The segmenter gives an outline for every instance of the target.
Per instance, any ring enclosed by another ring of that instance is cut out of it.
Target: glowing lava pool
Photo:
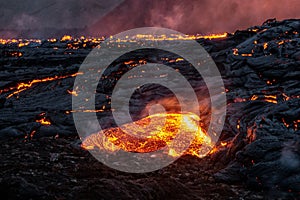
[[[92,134],[83,140],[82,147],[87,150],[96,149],[109,152],[116,152],[121,149],[128,152],[146,153],[156,151],[166,146],[163,152],[167,155],[177,157],[179,153],[177,149],[183,146],[184,141],[177,143],[170,148],[169,145],[181,129],[181,133],[188,137],[195,136],[187,150],[183,153],[186,154],[202,157],[206,155],[213,146],[211,139],[203,129],[199,125],[200,118],[196,115],[192,113],[159,113],[157,114],[153,114],[134,122],[125,124],[119,127],[112,128],[103,130],[97,133]]]

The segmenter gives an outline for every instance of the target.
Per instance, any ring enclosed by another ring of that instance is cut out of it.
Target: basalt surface
[[[300,190],[300,77],[300,20],[287,20],[281,21],[269,20],[260,26],[256,26],[230,34],[223,38],[215,39],[201,39],[197,40],[208,52],[220,70],[225,85],[227,100],[227,113],[224,128],[217,145],[205,159],[191,156],[185,156],[166,168],[152,173],[135,175],[118,172],[102,165],[80,147],[72,116],[72,106],[73,84],[79,68],[90,51],[100,43],[100,39],[79,39],[65,38],[61,40],[1,41],[0,46],[0,100],[1,174],[0,182],[1,192],[13,198],[33,199],[46,198],[66,199],[73,198],[84,199],[139,198],[143,199],[170,198],[207,198],[216,199],[241,198],[248,199],[268,197],[298,198]],[[110,109],[110,99],[111,91],[120,76],[119,72],[127,71],[137,66],[147,63],[161,63],[175,68],[187,77],[197,93],[201,104],[200,108],[203,118],[203,127],[207,128],[210,111],[210,107],[206,97],[208,93],[205,84],[200,76],[196,76],[188,62],[171,53],[151,50],[135,52],[134,57],[124,56],[115,61],[105,73],[106,78],[97,89],[96,107],[99,121],[105,129],[115,126]],[[150,85],[142,88],[132,96],[132,105],[131,112],[135,120],[148,115],[142,112],[148,102],[159,102],[168,106],[168,111],[176,111],[178,105],[173,99],[170,91],[157,85]]]

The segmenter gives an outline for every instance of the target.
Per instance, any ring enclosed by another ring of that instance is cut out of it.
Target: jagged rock
[[[255,26],[243,31],[237,31],[233,34],[229,34],[227,38],[218,40],[209,40],[199,39],[198,41],[210,54],[215,61],[221,72],[227,92],[227,113],[226,122],[220,140],[225,141],[229,144],[209,157],[210,161],[215,164],[219,161],[222,169],[215,173],[215,179],[227,182],[242,182],[253,188],[271,191],[277,191],[279,195],[290,191],[295,194],[300,191],[299,187],[300,177],[299,165],[300,133],[300,84],[299,80],[300,70],[300,50],[299,46],[300,20],[286,20],[279,22],[275,20],[268,20],[261,26]],[[76,73],[87,54],[100,42],[87,42],[83,48],[83,41],[79,41],[75,49],[69,47],[75,41],[61,42],[52,42],[44,40],[40,42],[33,42],[26,46],[20,48],[15,44],[0,45],[0,62],[1,66],[0,73],[0,137],[27,137],[35,131],[33,137],[52,136],[62,135],[71,136],[77,135],[71,113],[72,97],[71,93],[75,77],[67,75]],[[209,120],[209,107],[205,100],[207,94],[207,89],[201,77],[190,67],[188,62],[170,62],[160,58],[169,56],[173,61],[177,56],[167,52],[156,51],[148,53],[144,59],[145,51],[137,51],[135,57],[129,58],[137,65],[142,58],[146,62],[156,62],[176,68],[180,73],[184,74],[201,97],[203,113],[204,128],[208,126]],[[115,125],[110,110],[109,96],[120,75],[120,71],[124,73],[133,67],[124,63],[129,55],[118,58],[114,63],[104,74],[109,77],[98,86],[96,108],[106,107],[102,113],[97,113],[100,122],[106,129]],[[160,87],[148,86],[141,89],[133,95],[132,103],[138,103],[131,109],[136,119],[142,114],[143,107],[150,101],[154,101],[171,96],[170,91]],[[28,84],[33,80],[39,80],[55,76],[68,76],[60,79],[36,83],[33,83],[31,88],[10,96],[17,89],[8,89],[17,87],[20,82]],[[41,114],[52,123],[47,125],[37,122]],[[103,179],[111,188],[115,187],[116,182]],[[54,165],[59,169],[64,167]],[[152,191],[145,194],[152,195]],[[177,187],[181,184],[174,183]],[[140,189],[139,186],[131,187]],[[129,193],[126,197],[132,197]]]
[[[47,198],[47,194],[46,192],[41,190],[35,185],[27,182],[24,178],[20,177],[11,177],[9,178],[4,178],[0,180],[0,189],[2,196],[3,196],[10,199],[39,199],[37,198],[44,199],[49,199]]]

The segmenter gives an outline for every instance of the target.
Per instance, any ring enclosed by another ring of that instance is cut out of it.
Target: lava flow
[[[178,113],[167,113],[159,114],[154,114],[139,120],[132,123],[125,124],[119,127],[107,129],[93,134],[89,136],[83,141],[82,146],[84,149],[91,150],[97,150],[109,152],[116,152],[121,149],[128,152],[133,152],[144,153],[156,151],[166,146],[168,147],[163,150],[164,153],[175,158],[181,154],[176,147],[179,147],[184,144],[173,144],[171,149],[169,146],[178,133],[179,128],[182,132],[179,134],[184,134],[188,136],[195,135],[195,137],[191,144],[184,154],[187,154],[201,157],[205,156],[213,145],[211,139],[199,125],[199,117],[192,113],[186,113],[182,114]],[[166,123],[161,123],[164,119]],[[146,137],[141,137],[141,135],[146,135]],[[133,135],[140,136],[140,137],[134,137]],[[151,126],[149,124],[151,120]]]
[[[41,79],[35,79],[30,81],[26,83],[25,82],[21,83],[20,83],[15,87],[6,88],[1,90],[0,89],[0,94],[7,92],[9,92],[13,90],[16,90],[10,94],[6,97],[8,99],[15,95],[16,95],[32,87],[32,85],[39,83],[47,82],[51,81],[58,80],[71,77],[74,77],[82,73],[75,73],[73,74],[61,76],[57,76],[57,75],[53,77],[49,77]]]

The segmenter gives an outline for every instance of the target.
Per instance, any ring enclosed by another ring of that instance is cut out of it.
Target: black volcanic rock
[[[223,62],[227,68],[226,76],[232,82],[228,86],[229,91],[228,96],[228,101],[238,98],[244,99],[238,104],[239,114],[227,115],[227,120],[238,118],[239,129],[228,150],[227,156],[230,163],[226,168],[217,173],[215,177],[220,180],[230,182],[235,181],[239,182],[244,181],[252,187],[259,189],[275,190],[298,191],[299,180],[291,177],[297,177],[300,172],[299,167],[299,151],[300,147],[299,142],[299,125],[300,109],[299,92],[300,84],[298,76],[300,63],[296,56],[291,56],[299,53],[299,44],[300,20],[289,20],[281,22],[265,22],[262,27],[255,27],[259,31],[253,36],[248,38],[243,42],[237,45],[232,49],[237,49],[238,55],[229,54],[226,61]],[[236,105],[233,103],[228,106],[229,113]],[[226,126],[237,126],[237,124],[226,123],[224,131],[227,130]],[[288,187],[294,183],[293,189]],[[231,93],[236,94],[235,98]],[[294,150],[286,150],[290,148]],[[228,130],[233,129],[229,127]]]
[[[254,189],[268,191],[270,196],[284,194],[287,198],[300,192],[300,83],[299,79],[300,71],[300,20],[291,19],[279,22],[275,20],[268,20],[261,26],[252,27],[246,30],[236,32],[223,39],[209,40],[199,39],[198,41],[209,53],[216,63],[222,74],[227,92],[227,117],[220,141],[226,141],[227,145],[207,157],[210,163],[218,169],[214,176],[217,181],[233,183],[243,183]],[[0,138],[15,137],[37,138],[45,136],[77,136],[71,113],[71,92],[75,77],[70,75],[76,73],[84,59],[93,48],[98,45],[99,41],[85,41],[81,38],[63,42],[46,40],[33,42],[26,46],[18,47],[18,43],[0,44],[0,114]],[[119,76],[117,72],[129,70],[132,66],[123,63],[129,58],[125,56],[116,61],[107,73],[108,78],[97,89],[97,107],[101,108],[105,106],[104,112],[98,114],[99,121],[106,127],[114,126],[113,120],[109,116],[110,112],[109,95]],[[204,84],[189,67],[186,61],[175,63],[161,60],[161,57],[169,57],[176,60],[176,56],[165,52],[155,52],[143,59],[147,62],[156,62],[169,65],[180,70],[189,80],[199,93],[207,92]],[[136,103],[132,110],[133,114],[140,115],[140,107],[145,107],[144,103],[153,100],[152,94],[158,94],[158,100],[161,96],[170,97],[167,90],[155,86],[150,86],[141,89],[140,93],[134,94],[132,102]],[[20,83],[29,83],[33,80],[39,80],[55,76],[64,78],[44,82],[34,83],[31,88],[9,97],[17,89],[9,89],[16,87]],[[92,186],[98,190],[109,191],[116,187],[118,181],[103,179],[105,186]],[[138,64],[145,52],[137,52],[133,64]],[[207,126],[209,108],[204,106],[204,126]],[[121,188],[131,187],[140,190],[139,184],[124,183]],[[14,179],[13,183],[19,184],[26,190],[26,181],[19,179]],[[52,125],[44,125],[35,121],[41,117],[49,121]],[[155,186],[151,185],[152,190],[142,193],[148,195],[153,195]],[[174,182],[175,185],[188,192],[190,191],[179,183]],[[143,95],[145,102],[138,101]],[[4,181],[6,188],[9,181]],[[34,186],[32,190],[40,190]],[[77,44],[76,49],[71,45]]]

